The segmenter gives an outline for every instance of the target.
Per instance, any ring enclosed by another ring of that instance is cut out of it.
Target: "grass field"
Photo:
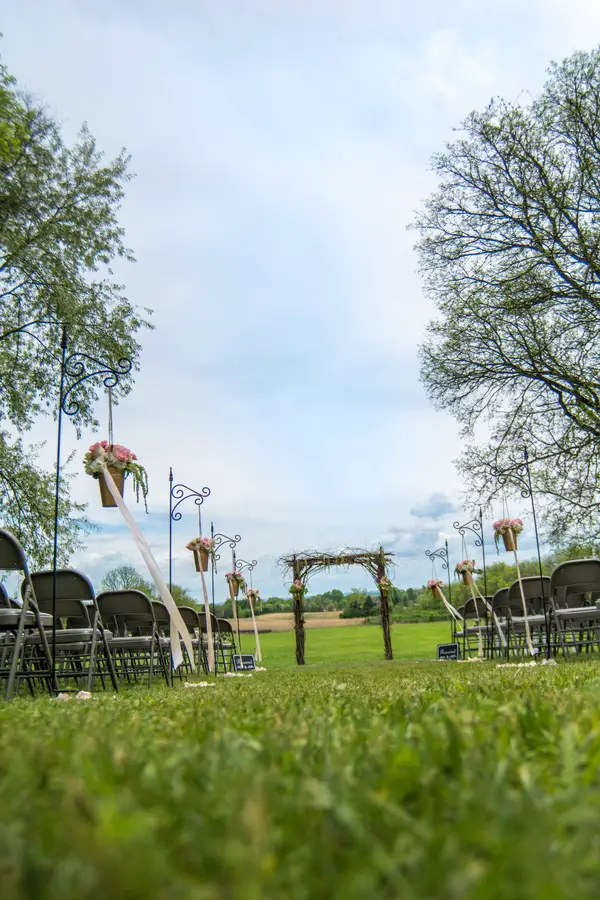
[[[383,659],[383,637],[381,628],[376,626],[359,626],[352,628],[314,628],[306,633],[306,664],[363,662]],[[395,659],[435,659],[437,644],[450,640],[450,626],[445,622],[416,624],[402,624],[392,626],[392,641]],[[295,635],[293,631],[265,633],[259,636],[266,667],[278,667],[296,665],[295,654]],[[254,652],[254,635],[241,634],[243,652]]]
[[[564,900],[596,898],[600,887],[600,663],[568,663],[532,669],[496,669],[493,664],[399,663],[257,672],[252,678],[221,678],[213,688],[138,690],[67,703],[22,700],[0,707],[0,896],[16,900],[218,900],[229,897],[250,900],[381,900]]]

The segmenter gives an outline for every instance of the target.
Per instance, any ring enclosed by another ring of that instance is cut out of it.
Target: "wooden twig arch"
[[[306,585],[308,579],[317,572],[326,571],[334,567],[360,566],[372,576],[379,590],[381,622],[383,631],[385,659],[393,659],[390,626],[390,596],[391,582],[388,576],[388,568],[393,565],[392,560],[393,554],[380,547],[374,551],[355,549],[347,549],[339,553],[314,551],[291,554],[280,558],[279,563],[288,576],[291,575],[292,585],[296,582]],[[294,611],[294,625],[296,641],[296,659],[298,665],[304,665],[305,659],[304,594],[296,591],[293,595]]]

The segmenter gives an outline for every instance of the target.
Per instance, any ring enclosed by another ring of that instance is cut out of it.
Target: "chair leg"
[[[15,641],[5,693],[5,700],[10,700],[13,690],[16,676],[23,648],[23,642],[25,626],[25,620],[28,610],[28,591],[25,591],[21,612],[15,637]]]
[[[119,686],[116,674],[116,670],[105,633],[104,627],[100,625],[105,660],[108,668],[111,681],[115,692],[119,692]]]

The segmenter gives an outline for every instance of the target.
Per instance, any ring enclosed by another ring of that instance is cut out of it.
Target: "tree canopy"
[[[113,276],[111,266],[116,259],[133,260],[117,216],[129,175],[129,159],[125,151],[107,163],[85,124],[72,148],[65,145],[58,125],[37,102],[21,91],[4,67],[0,64],[0,513],[3,521],[21,540],[35,565],[49,563],[51,540],[53,473],[44,471],[37,463],[36,447],[28,447],[22,438],[38,415],[55,415],[58,402],[61,330],[67,327],[69,352],[81,352],[115,365],[126,356],[133,361],[132,374],[120,380],[114,398],[130,392],[140,353],[138,332],[147,323],[143,312],[136,311]],[[80,506],[71,502],[66,479],[61,498],[60,557],[65,560],[78,541],[77,535],[85,525]],[[77,387],[78,414],[73,420],[78,429],[95,423],[95,407],[102,384],[95,380]]]
[[[101,589],[105,591],[126,590],[139,590],[152,599],[156,600],[160,599],[153,583],[146,578],[133,566],[127,564],[112,569],[106,573],[101,582]],[[171,594],[177,606],[190,606],[200,608],[200,604],[188,589],[174,583],[171,588]]]
[[[515,467],[522,462],[523,445],[528,447],[535,487],[543,495],[545,531],[555,542],[565,536],[600,536],[598,504],[600,429],[600,50],[576,54],[549,69],[549,77],[540,95],[525,106],[495,99],[483,112],[473,112],[464,123],[462,135],[432,160],[440,184],[415,222],[421,236],[417,245],[426,291],[438,306],[439,316],[429,327],[429,337],[421,349],[423,381],[434,403],[458,417],[468,444],[459,466],[473,488],[473,499],[491,500],[500,488],[490,470]],[[484,445],[476,427],[482,423],[488,435]]]

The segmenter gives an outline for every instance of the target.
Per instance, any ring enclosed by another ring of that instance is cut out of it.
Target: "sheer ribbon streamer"
[[[133,536],[159,594],[160,598],[167,609],[170,619],[170,639],[172,660],[175,670],[183,663],[182,640],[187,651],[190,665],[193,671],[194,665],[194,660],[191,636],[171,595],[149,547],[116,486],[111,474],[104,463],[101,472],[109,491],[127,524]]]

